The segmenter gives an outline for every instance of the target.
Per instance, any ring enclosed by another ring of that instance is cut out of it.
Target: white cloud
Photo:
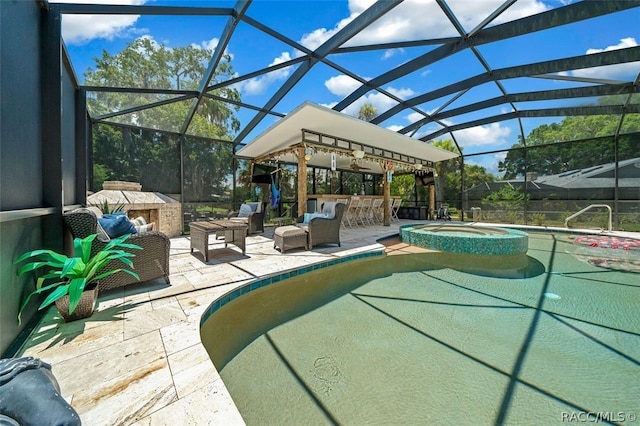
[[[496,146],[501,144],[505,144],[509,142],[508,138],[511,133],[511,129],[503,126],[499,123],[491,123],[491,124],[464,129],[454,132],[455,137],[461,147],[480,146],[485,146],[489,145]]]
[[[634,78],[637,76],[640,69],[638,62],[626,63],[585,69],[581,69],[568,72],[558,73],[561,75],[566,75],[580,77],[605,79]],[[586,54],[592,54],[639,46],[636,39],[632,37],[620,39],[618,44],[605,47],[605,49],[591,48],[586,51]]]
[[[381,113],[397,105],[396,101],[381,93],[377,92],[373,92],[361,97],[346,108],[342,112],[349,115],[357,116],[360,109],[364,104],[370,104],[380,113]],[[414,94],[413,90],[406,88],[396,89],[392,87],[388,87],[384,89],[399,98],[406,99],[410,97]]]
[[[326,104],[324,103],[320,103],[320,105],[325,107],[328,108],[332,109],[333,107],[337,105],[337,102],[331,102]]]
[[[424,115],[417,112],[412,112],[406,116],[406,118],[409,123],[410,124],[423,119],[425,117]]]
[[[324,82],[325,87],[333,94],[339,96],[345,96],[352,92],[356,89],[361,86],[360,82],[347,75],[342,74],[330,78]]]
[[[404,53],[404,49],[400,48],[396,48],[394,49],[388,49],[383,53],[382,60],[386,60],[396,55],[396,54],[400,54]]]
[[[396,132],[402,129],[403,127],[404,126],[394,125],[390,125],[392,126],[387,126],[386,128],[395,132]]]
[[[66,43],[71,44],[83,44],[97,38],[101,38],[109,40],[120,37],[124,37],[134,34],[139,34],[142,30],[135,28],[134,25],[137,21],[140,15],[63,15],[62,22],[62,35]],[[130,5],[143,5],[147,0],[50,0],[51,3],[80,3],[103,4]]]
[[[314,50],[320,46],[343,28],[358,15],[352,14],[350,16],[339,21],[332,29],[320,28],[313,31],[309,33],[304,34],[299,43],[309,49]]]
[[[257,77],[241,82],[234,86],[244,94],[247,95],[255,95],[264,93],[267,88],[273,83],[277,81],[286,79],[290,75],[292,67],[285,67]],[[269,65],[270,66],[279,64],[291,60],[291,56],[289,52],[282,52],[280,56],[274,59]]]
[[[197,43],[193,43],[192,42],[191,47],[198,49],[207,49],[213,51],[216,49],[219,43],[219,39],[215,37],[209,40],[204,40],[198,44]],[[231,60],[233,60],[234,56],[233,54],[229,52],[227,48],[225,48],[225,54],[230,56]]]
[[[213,51],[215,50],[219,43],[219,39],[217,38],[211,38],[213,39],[202,41],[199,45],[195,45],[195,47],[199,47]]]

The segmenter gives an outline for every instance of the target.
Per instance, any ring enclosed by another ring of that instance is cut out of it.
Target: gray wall
[[[17,313],[25,295],[34,288],[34,277],[17,277],[13,261],[23,252],[40,248],[59,250],[63,248],[62,213],[65,205],[83,202],[85,196],[77,190],[85,186],[77,184],[76,150],[78,145],[85,142],[76,137],[76,79],[63,64],[64,51],[60,43],[60,18],[55,5],[49,10],[41,10],[36,1],[0,1],[0,94],[1,98],[0,117],[0,353],[9,356],[17,344],[16,340],[34,317],[39,301],[32,302],[23,316],[22,326],[17,326]]]

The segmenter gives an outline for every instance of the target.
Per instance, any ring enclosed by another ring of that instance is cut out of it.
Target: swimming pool
[[[640,314],[640,285],[637,274],[598,266],[576,256],[573,236],[531,233],[526,257],[497,262],[495,256],[431,253],[368,257],[312,271],[263,286],[221,305],[202,323],[201,338],[247,424],[417,424],[560,424],[565,417],[578,412],[640,413]]]

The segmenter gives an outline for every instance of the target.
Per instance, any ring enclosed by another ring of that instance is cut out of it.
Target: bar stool
[[[363,198],[360,204],[360,206],[358,212],[358,219],[363,226],[366,226],[371,224],[367,216],[372,205],[372,199],[370,198]]]
[[[345,204],[345,212],[342,218],[341,222],[341,226],[346,227],[346,226],[348,222],[348,214],[350,202],[349,198],[339,198],[335,200],[337,201],[335,202]]]
[[[344,215],[347,217],[347,223],[349,227],[353,227],[354,225],[358,225],[357,221],[357,217],[358,217],[361,200],[359,197],[353,196],[355,197],[351,197],[348,207]]]

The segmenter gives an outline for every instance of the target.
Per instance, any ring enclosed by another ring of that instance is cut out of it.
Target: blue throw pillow
[[[133,224],[129,221],[128,217],[124,215],[106,215],[111,217],[104,217],[97,219],[101,226],[110,238],[116,238],[125,234],[133,234],[137,233],[137,231]]]

